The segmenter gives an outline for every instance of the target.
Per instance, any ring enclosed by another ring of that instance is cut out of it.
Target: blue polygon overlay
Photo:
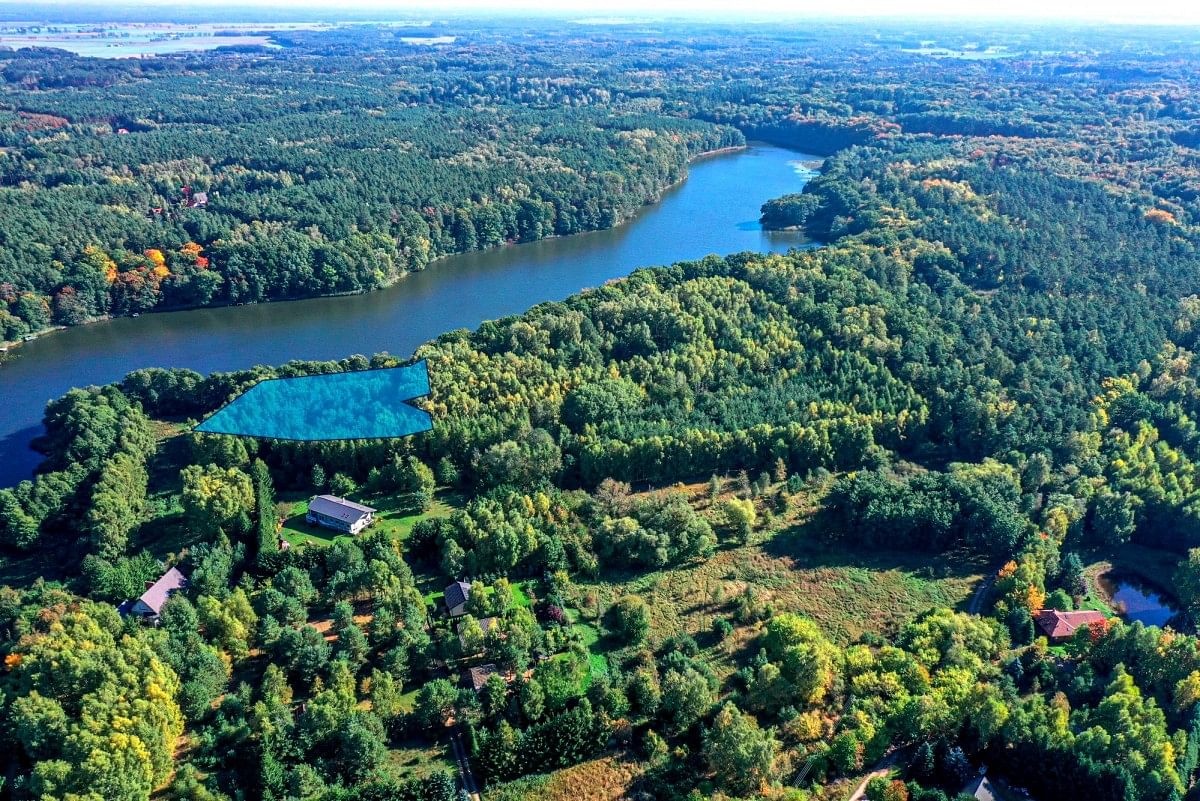
[[[195,429],[200,432],[288,440],[306,441],[398,438],[433,429],[430,414],[404,402],[430,394],[427,362],[423,361],[403,367],[265,380],[257,384],[203,421]]]

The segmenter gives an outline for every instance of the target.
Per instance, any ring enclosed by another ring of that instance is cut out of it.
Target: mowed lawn
[[[513,603],[514,607],[529,607],[533,604],[529,592],[538,583],[533,579],[513,582],[511,586]],[[444,587],[426,592],[424,598],[426,605],[441,606],[444,595]],[[437,579],[436,575],[425,574],[427,582]],[[489,595],[493,590],[486,586],[485,590]]]
[[[461,498],[452,492],[440,491],[436,494],[428,512],[414,514],[406,510],[398,497],[351,498],[356,501],[377,509],[374,526],[368,531],[383,530],[393,538],[403,541],[411,532],[414,525],[421,519],[448,516],[461,505]],[[278,505],[280,513],[285,518],[281,535],[294,546],[309,544],[328,546],[341,537],[349,539],[349,535],[340,535],[328,529],[308,524],[305,518],[307,512],[309,497],[289,500],[280,499]]]

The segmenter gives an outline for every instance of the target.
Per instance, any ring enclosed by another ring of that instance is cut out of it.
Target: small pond
[[[1178,612],[1171,599],[1159,590],[1134,576],[1117,572],[1110,572],[1101,575],[1098,579],[1101,588],[1112,600],[1113,605],[1121,614],[1124,619],[1130,622],[1139,621],[1148,626],[1164,626],[1171,622]]]

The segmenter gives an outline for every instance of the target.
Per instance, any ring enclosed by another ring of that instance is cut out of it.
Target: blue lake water
[[[1156,589],[1134,579],[1120,575],[1109,574],[1100,577],[1100,583],[1112,600],[1113,604],[1125,619],[1130,622],[1139,621],[1148,626],[1164,627],[1178,612],[1167,597]]]
[[[756,221],[764,201],[801,189],[812,173],[805,165],[817,157],[771,146],[757,145],[745,150],[708,157],[693,164],[688,179],[624,224],[612,229],[448,257],[386,289],[359,295],[145,315],[102,322],[50,335],[26,344],[0,362],[0,486],[9,486],[28,476],[41,458],[28,445],[39,432],[45,403],[73,387],[108,383],[142,367],[187,367],[204,373],[300,359],[330,359],[385,351],[407,358],[417,346],[441,333],[520,312],[541,302],[563,299],[576,292],[628,274],[636,268],[741,251],[778,252],[808,245],[796,232],[764,232]]]

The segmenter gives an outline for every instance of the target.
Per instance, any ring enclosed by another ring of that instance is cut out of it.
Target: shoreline
[[[1164,586],[1163,582],[1132,561],[1122,560],[1120,564],[1114,564],[1112,560],[1105,559],[1085,568],[1083,576],[1087,592],[1084,598],[1090,597],[1112,609],[1114,613],[1121,614],[1114,597],[1105,587],[1102,581],[1104,577],[1116,577],[1127,576],[1132,578],[1132,583],[1141,585],[1146,589],[1158,594],[1172,603],[1178,605],[1178,599],[1170,589]]]
[[[0,341],[0,354],[6,353],[10,353],[18,349],[24,344],[35,340],[47,335],[68,329],[74,326],[54,325],[26,335],[18,340],[4,341]],[[87,325],[93,322],[97,322],[103,319],[111,319],[106,317],[91,319],[80,325]]]
[[[421,272],[446,259],[472,253],[478,253],[614,229],[629,222],[638,212],[620,219],[613,226],[570,234],[548,236],[526,242],[506,242],[497,246],[469,251],[447,253],[429,261],[423,270],[406,271],[386,283],[367,289],[340,292],[324,293],[292,298],[282,298],[246,303],[213,303],[150,309],[137,315],[166,314],[179,312],[287,302],[361,295],[390,288],[414,273]],[[654,199],[640,206],[638,210],[660,203],[667,193],[683,184],[688,178],[687,168],[700,161],[745,151],[753,146],[748,143],[700,152],[686,162],[683,176],[676,181],[663,187]],[[3,355],[12,353],[25,343],[54,333],[89,326],[96,323],[124,319],[133,319],[135,315],[101,315],[72,326],[56,325],[31,334],[32,339],[0,343],[0,365],[4,362]]]
[[[41,460],[27,448],[28,440],[39,433],[46,401],[77,386],[102,385],[121,380],[131,369],[149,365],[189,367],[203,374],[300,360],[336,360],[350,353],[378,352],[405,353],[456,328],[475,328],[484,321],[518,314],[543,301],[564,300],[585,289],[618,279],[639,268],[662,267],[714,253],[753,251],[782,253],[795,245],[742,223],[757,216],[761,201],[792,191],[805,180],[792,167],[797,151],[753,142],[748,154],[709,158],[690,170],[682,187],[664,193],[659,205],[639,206],[625,226],[523,248],[472,253],[425,271],[385,291],[338,298],[311,298],[306,302],[250,308],[216,307],[157,318],[111,320],[106,323],[36,343],[32,349],[6,359],[0,370],[0,393],[11,394],[3,412],[6,450],[13,454],[0,485],[12,485],[27,478]],[[694,241],[673,236],[680,231],[690,236],[699,213],[708,222]]]

